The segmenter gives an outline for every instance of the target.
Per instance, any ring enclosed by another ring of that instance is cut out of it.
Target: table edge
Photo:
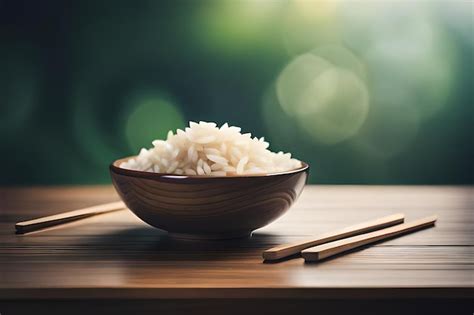
[[[278,298],[301,299],[400,299],[437,298],[452,299],[474,299],[474,286],[470,287],[399,287],[388,288],[374,287],[352,288],[204,288],[200,287],[190,288],[102,288],[0,288],[0,300],[26,300],[30,299],[39,300],[74,299],[267,299]]]

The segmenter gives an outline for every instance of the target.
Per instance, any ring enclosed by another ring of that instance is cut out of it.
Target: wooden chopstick
[[[280,245],[264,251],[262,255],[265,260],[276,260],[299,253],[304,249],[321,244],[337,240],[344,238],[369,232],[404,222],[404,213],[398,213],[392,215],[376,219],[338,230],[322,234],[311,239],[292,244]]]
[[[53,226],[59,225],[73,221],[80,220],[89,217],[110,212],[115,211],[126,209],[125,204],[121,201],[116,202],[108,203],[80,209],[53,215],[16,223],[15,228],[18,234],[22,234]]]
[[[302,251],[301,253],[306,262],[316,261],[368,244],[399,235],[404,234],[425,228],[433,225],[437,219],[437,216],[432,216],[420,219],[419,219],[409,223],[402,224],[377,231],[348,238],[313,247]]]

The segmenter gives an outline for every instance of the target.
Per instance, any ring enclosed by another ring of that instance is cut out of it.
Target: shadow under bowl
[[[121,163],[132,157],[128,157],[116,161],[109,166],[114,187],[128,208],[143,221],[157,228],[167,231],[171,237],[194,239],[226,239],[242,237],[248,237],[253,231],[270,223],[285,213],[300,195],[308,178],[309,168],[308,164],[302,162],[302,167],[290,171],[260,175],[232,176],[224,177],[175,175],[130,170],[118,167]]]

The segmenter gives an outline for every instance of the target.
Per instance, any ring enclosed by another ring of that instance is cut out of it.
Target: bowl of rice
[[[190,123],[186,130],[169,131],[166,140],[155,140],[151,149],[142,149],[138,155],[117,160],[110,165],[110,172],[115,189],[129,209],[148,224],[168,232],[171,237],[197,239],[225,239],[250,236],[253,231],[270,223],[285,213],[300,195],[307,180],[309,169],[307,164],[291,157],[289,153],[273,152],[268,149],[269,143],[262,138],[252,137],[250,133],[242,133],[240,128],[226,124],[219,127],[214,123],[208,122]]]

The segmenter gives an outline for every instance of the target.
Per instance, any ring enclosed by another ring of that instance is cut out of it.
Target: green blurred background
[[[108,164],[114,159],[133,154],[156,138],[163,138],[169,129],[182,128],[189,120],[227,122],[270,141],[272,149],[288,151],[312,165],[310,182],[337,184],[473,184],[473,166],[473,5],[471,1],[212,1],[0,1],[0,112],[2,185],[109,183]]]

